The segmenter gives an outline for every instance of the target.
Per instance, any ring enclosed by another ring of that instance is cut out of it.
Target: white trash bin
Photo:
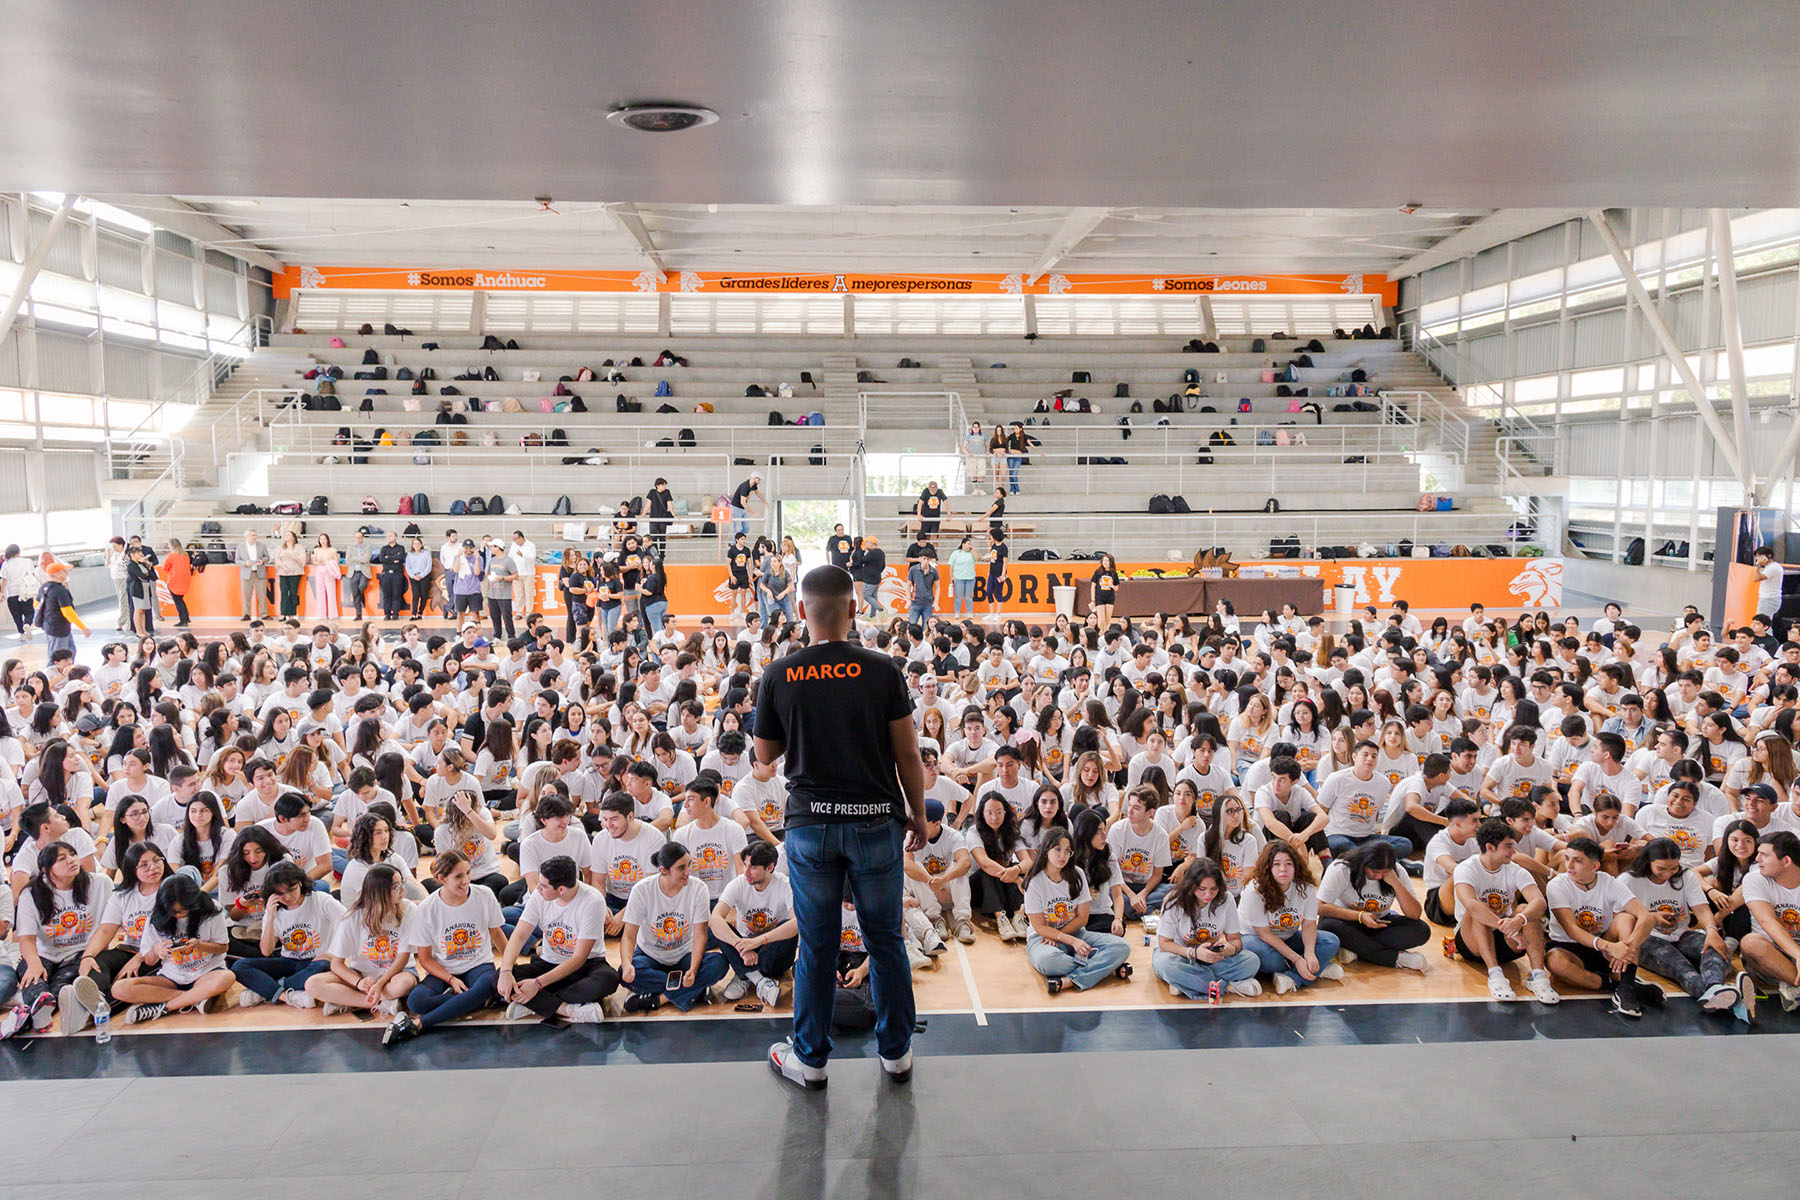
[[[1074,612],[1076,589],[1072,586],[1055,586],[1051,588],[1055,613],[1073,618]]]
[[[1347,618],[1352,615],[1354,608],[1355,586],[1347,583],[1341,583],[1334,586],[1333,591],[1333,608],[1336,615],[1340,617]]]

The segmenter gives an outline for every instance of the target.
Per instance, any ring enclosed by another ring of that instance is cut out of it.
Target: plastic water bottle
[[[95,1027],[95,1040],[98,1045],[108,1044],[112,1039],[110,1028],[110,1006],[103,1003],[94,1017]]]

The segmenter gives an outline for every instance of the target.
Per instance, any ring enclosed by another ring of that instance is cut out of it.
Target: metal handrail
[[[243,444],[245,427],[247,423],[259,431],[268,426],[274,413],[288,407],[298,407],[292,402],[304,393],[299,389],[260,388],[247,391],[223,414],[211,422],[209,430],[212,463],[215,473],[226,457]],[[229,428],[230,433],[227,445],[221,448],[221,430]],[[283,405],[276,402],[279,397],[288,397],[289,405]]]
[[[1384,423],[1390,416],[1397,415],[1422,432],[1434,435],[1435,445],[1429,447],[1421,445],[1413,449],[1431,451],[1453,459],[1460,466],[1467,464],[1471,446],[1471,424],[1461,413],[1445,404],[1429,392],[1421,390],[1384,391],[1377,393],[1383,408]]]
[[[130,520],[132,511],[136,510],[140,532],[148,532],[152,521],[152,501],[158,506],[178,498],[185,485],[183,464],[184,444],[175,440],[171,445],[170,462],[158,476],[149,483],[135,501],[125,509],[121,516],[122,525]],[[177,495],[169,496],[162,495],[167,490],[173,490]]]
[[[935,400],[944,405],[944,430],[958,438],[967,423],[958,424],[964,415],[960,393],[952,390],[904,391],[858,392],[859,424],[862,430],[870,429],[870,402],[894,399],[918,400],[923,398]],[[908,421],[904,427],[928,430],[933,427],[932,423],[921,419],[925,414],[921,413],[917,405],[909,405],[907,413]]]

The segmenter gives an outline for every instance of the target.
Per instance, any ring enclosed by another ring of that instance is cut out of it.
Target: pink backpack
[[[1290,400],[1286,410],[1289,413],[1297,413],[1301,411],[1301,400],[1296,398]]]
[[[330,347],[336,349],[341,349],[345,348],[345,343],[341,337],[333,336],[329,342]]]
[[[540,410],[545,413],[550,413],[556,411],[556,406],[553,400],[547,396],[540,398]]]

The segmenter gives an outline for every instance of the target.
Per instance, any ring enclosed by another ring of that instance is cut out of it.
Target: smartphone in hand
[[[684,973],[677,970],[672,970],[667,973],[666,982],[666,991],[673,991],[681,988],[683,984]]]

